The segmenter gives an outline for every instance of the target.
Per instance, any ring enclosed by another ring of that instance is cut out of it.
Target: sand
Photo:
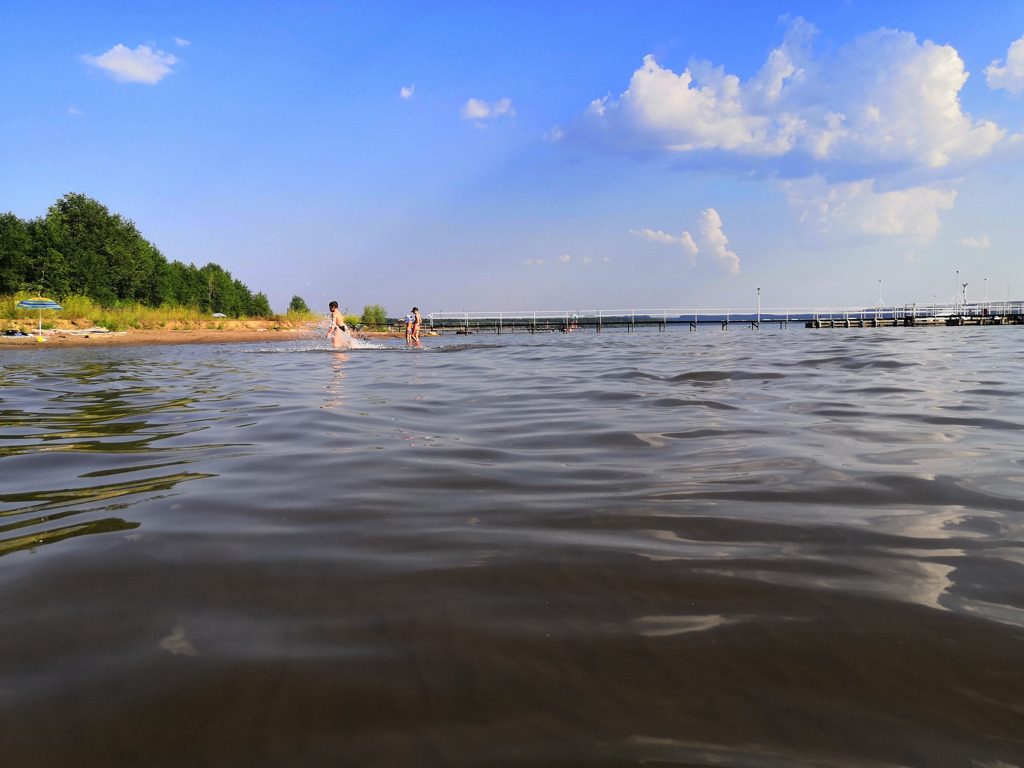
[[[323,331],[305,325],[293,326],[286,323],[247,321],[235,321],[230,327],[180,330],[162,329],[137,329],[116,333],[98,329],[61,328],[43,331],[44,342],[38,342],[38,331],[24,328],[30,335],[26,337],[10,337],[0,335],[0,350],[15,349],[62,347],[133,346],[180,344],[216,344],[221,343],[293,341],[299,339],[324,339]],[[357,338],[402,337],[401,333],[367,333],[356,334]]]

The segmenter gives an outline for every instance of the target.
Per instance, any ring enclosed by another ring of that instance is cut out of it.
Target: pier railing
[[[581,309],[498,311],[435,311],[424,316],[424,326],[439,330],[488,330],[496,332],[535,332],[561,330],[616,328],[630,330],[640,327],[657,327],[663,330],[670,326],[720,325],[727,329],[732,323],[758,327],[763,324],[786,326],[791,322],[833,325],[837,323],[878,324],[912,324],[929,321],[946,322],[949,318],[994,317],[1024,317],[1024,301],[1001,302],[955,303],[913,303],[900,306],[846,307],[787,307],[616,309]]]

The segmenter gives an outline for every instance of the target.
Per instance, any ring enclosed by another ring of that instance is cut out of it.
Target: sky
[[[357,314],[367,304],[382,304],[396,318],[416,304],[422,313],[754,307],[781,308],[893,305],[939,301],[1024,299],[1021,263],[1024,129],[1024,3],[887,0],[603,2],[179,2],[163,4],[5,0],[0,25],[0,210],[32,220],[69,192],[86,194],[132,222],[170,261],[220,265],[282,313],[296,294],[319,312],[333,299]]]

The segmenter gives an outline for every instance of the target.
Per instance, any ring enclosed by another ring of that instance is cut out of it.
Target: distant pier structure
[[[667,330],[671,327],[680,327],[695,331],[702,325],[728,329],[735,326],[756,329],[766,325],[787,328],[792,322],[804,328],[843,328],[988,325],[1024,325],[1024,301],[997,302],[937,304],[911,304],[898,307],[879,306],[869,307],[811,308],[691,309],[570,310],[494,312],[433,312],[424,316],[424,328],[442,333],[539,333],[617,330],[631,332],[640,329]]]

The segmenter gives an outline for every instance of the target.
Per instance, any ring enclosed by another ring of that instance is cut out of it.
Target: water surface
[[[1020,328],[790,329],[435,337],[416,350],[395,341],[338,353],[320,339],[256,344],[0,351],[0,759],[8,766],[549,766],[688,765],[749,766],[1003,766],[1024,764],[1024,362]]]

